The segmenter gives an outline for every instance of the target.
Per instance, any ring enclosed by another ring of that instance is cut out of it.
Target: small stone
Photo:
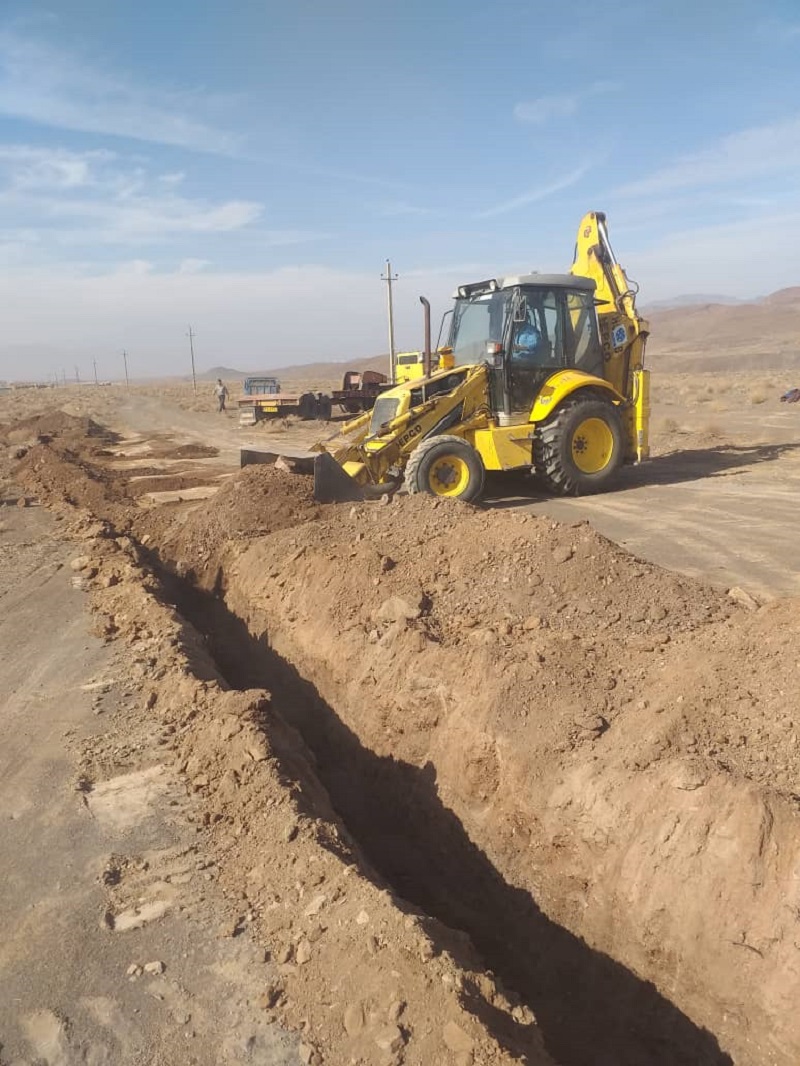
[[[157,701],[157,693],[154,691],[150,691],[147,696],[145,702],[145,709],[148,710],[152,709],[155,705]]]
[[[155,960],[145,964],[143,968],[144,972],[150,975],[156,975],[163,974],[166,968],[164,962],[159,960]]]
[[[362,1004],[349,1004],[345,1009],[343,1017],[343,1024],[346,1032],[351,1036],[356,1036],[364,1030],[365,1022],[364,1010]]]
[[[407,1005],[404,1000],[396,1000],[391,1003],[387,1013],[388,1021],[392,1023],[398,1023]]]
[[[77,573],[88,569],[91,565],[91,560],[86,554],[72,559],[70,563],[70,569]]]
[[[17,507],[21,508],[25,508],[29,507],[30,503],[29,498],[22,496],[17,499]]]
[[[309,940],[304,938],[298,944],[295,951],[295,960],[298,965],[304,965],[310,960],[312,953],[312,949]]]
[[[452,1051],[456,1053],[472,1053],[474,1045],[472,1038],[459,1026],[455,1022],[451,1021],[444,1026],[442,1035],[445,1045]]]
[[[395,596],[385,600],[375,613],[375,621],[393,622],[408,621],[419,618],[421,611],[420,600],[415,605],[405,599]]]
[[[127,969],[126,974],[129,978],[135,978],[139,976],[143,973],[143,968],[140,964],[136,963],[132,963]]]
[[[299,826],[297,820],[292,820],[286,827],[283,834],[285,842],[292,842],[297,837],[299,830]]]
[[[375,1043],[379,1049],[394,1053],[399,1052],[403,1047],[405,1043],[405,1039],[402,1032],[398,1026],[387,1026],[376,1034],[375,1039]]]
[[[381,558],[380,567],[382,572],[386,573],[390,571],[395,568],[396,564],[394,560],[391,557],[385,556]]]
[[[271,1009],[277,1005],[283,994],[282,986],[275,984],[270,984],[265,990],[258,999],[258,1004],[261,1009],[266,1010]]]
[[[314,916],[319,913],[325,902],[327,897],[323,892],[313,898],[304,910],[304,916],[309,917]]]
[[[748,610],[756,610],[759,606],[758,601],[742,588],[738,587],[733,587],[728,590],[727,594],[730,599],[742,606]]]
[[[357,925],[365,925],[369,923],[369,915],[365,910],[361,910],[357,916],[355,920]]]
[[[284,965],[288,964],[292,960],[294,949],[292,945],[288,945],[277,954],[276,959],[279,964]]]
[[[559,546],[552,551],[552,558],[556,563],[561,564],[570,560],[574,554],[574,548],[571,546]]]
[[[433,959],[435,954],[432,943],[427,938],[422,940],[419,951],[419,956],[422,962],[428,962]]]

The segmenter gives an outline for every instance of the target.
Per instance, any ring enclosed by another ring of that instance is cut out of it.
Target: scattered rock
[[[376,621],[391,622],[409,621],[419,618],[421,613],[421,600],[414,603],[400,597],[394,596],[384,601],[382,605],[376,611],[374,616]]]
[[[735,586],[728,589],[727,595],[732,600],[748,610],[756,610],[760,606],[757,600],[742,588]]]
[[[163,961],[157,960],[146,963],[143,968],[144,972],[149,975],[159,975],[165,972],[166,967]]]
[[[442,1037],[447,1048],[456,1053],[472,1053],[474,1046],[474,1041],[462,1028],[453,1021],[448,1021],[443,1028]]]
[[[574,548],[571,546],[558,546],[552,552],[552,557],[555,563],[561,564],[571,560],[574,555]]]
[[[345,1009],[343,1017],[343,1024],[346,1032],[351,1036],[357,1036],[362,1032],[365,1026],[365,1018],[363,1005],[359,1003],[357,1004],[349,1004]]]
[[[397,1026],[387,1026],[379,1031],[374,1038],[374,1042],[380,1050],[395,1053],[400,1051],[405,1044],[405,1038],[401,1029]]]

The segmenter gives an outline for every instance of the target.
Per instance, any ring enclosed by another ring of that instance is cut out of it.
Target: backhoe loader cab
[[[636,313],[634,288],[611,252],[604,214],[592,212],[581,221],[572,271],[568,275],[535,274],[496,278],[461,286],[456,292],[447,345],[436,353],[436,370],[397,385],[380,395],[371,414],[346,424],[338,437],[318,445],[318,498],[335,499],[343,470],[362,489],[404,482],[407,490],[472,501],[482,493],[485,471],[529,470],[553,493],[578,495],[606,490],[623,462],[638,461],[648,456],[649,386],[643,363],[648,326]]]
[[[566,275],[533,275],[495,279],[461,287],[454,294],[455,303],[448,346],[452,349],[455,366],[486,362],[492,370],[492,412],[501,425],[527,422],[541,387],[556,371],[574,367],[593,376],[602,376],[603,355],[594,300],[594,280]]]

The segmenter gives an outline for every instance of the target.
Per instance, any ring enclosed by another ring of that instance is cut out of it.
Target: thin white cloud
[[[16,144],[0,145],[0,172],[9,171],[14,187],[18,189],[76,189],[92,184],[91,170],[95,165],[107,163],[115,158],[113,154],[103,150],[77,152],[56,148],[47,148]]]
[[[52,219],[79,219],[102,223],[110,240],[150,240],[176,233],[212,233],[238,230],[255,222],[262,213],[262,204],[248,201],[230,201],[215,205],[202,200],[169,196],[160,198],[143,196],[119,201],[104,201],[84,202],[51,200],[42,204]]]
[[[519,121],[537,125],[543,125],[557,119],[567,118],[576,114],[585,103],[598,96],[619,91],[621,87],[618,83],[610,81],[598,81],[588,86],[568,93],[544,95],[533,100],[518,103],[514,109],[514,115]]]
[[[179,172],[175,172],[160,174],[158,180],[163,184],[175,187],[185,181],[186,176],[185,172],[181,171]]]
[[[800,171],[800,116],[761,126],[750,128],[727,135],[701,151],[680,156],[671,164],[640,180],[628,183],[617,189],[616,194],[622,196],[651,196],[672,192],[676,190],[734,184],[778,174],[797,175]]]
[[[549,184],[537,187],[509,200],[477,213],[475,217],[480,218],[488,218],[507,213],[532,203],[540,201],[578,183],[589,171],[589,164],[583,164],[557,180]]]
[[[0,32],[0,114],[53,128],[106,135],[180,147],[211,154],[234,154],[239,140],[231,133],[197,116],[211,109],[214,102],[202,93],[157,91],[100,68],[85,57],[74,55],[55,46],[6,30]]]
[[[233,199],[217,202],[177,194],[177,181],[152,180],[144,168],[108,151],[75,152],[66,149],[7,144],[0,147],[0,231],[5,225],[10,242],[19,244],[18,231],[31,230],[39,235],[42,248],[68,245],[160,243],[179,235],[226,233],[250,227],[263,216],[263,205],[255,201]]]
[[[797,276],[795,249],[785,236],[800,220],[800,213],[796,210],[766,214],[754,218],[736,219],[723,224],[675,230],[624,258],[630,275],[641,281],[643,301],[674,296],[678,292],[717,292],[730,296],[748,298],[794,284]],[[753,248],[758,248],[758,271],[753,270]]]
[[[210,260],[206,259],[189,257],[182,260],[179,265],[178,269],[178,273],[183,274],[195,274],[199,273],[212,265]]]

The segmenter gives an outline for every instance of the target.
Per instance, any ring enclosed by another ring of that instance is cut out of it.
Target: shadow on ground
[[[655,485],[679,484],[706,478],[743,475],[752,466],[779,460],[800,450],[800,443],[789,443],[750,445],[721,445],[713,447],[676,451],[654,457],[639,465],[626,466],[621,469],[610,492],[622,492],[631,489]],[[493,509],[518,506],[521,501],[540,502],[554,498],[541,485],[533,475],[517,471],[505,473],[488,473],[482,503]]]

